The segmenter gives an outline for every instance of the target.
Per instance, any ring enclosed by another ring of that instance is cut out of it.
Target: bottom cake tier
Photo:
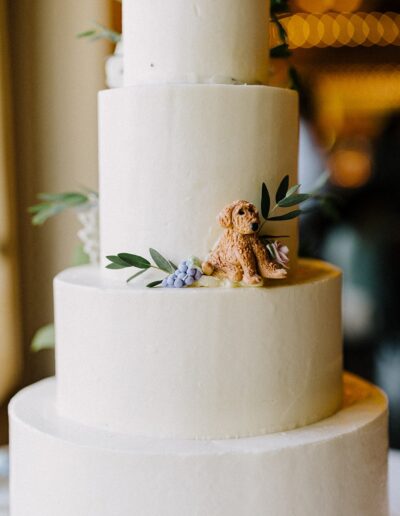
[[[345,375],[344,386],[345,399],[343,408],[334,416],[304,428],[260,437],[207,441],[150,439],[138,438],[92,429],[62,418],[55,411],[55,379],[47,379],[20,392],[10,404],[11,488],[11,516],[291,516],[387,516],[387,400],[379,389],[351,375]]]

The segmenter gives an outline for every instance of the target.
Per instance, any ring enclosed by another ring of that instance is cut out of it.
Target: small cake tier
[[[268,79],[269,50],[268,46],[269,0],[196,0],[195,2],[186,0],[123,0],[124,42],[124,80],[126,85],[155,82],[216,82],[231,83],[235,81],[246,83],[266,83]]]
[[[223,288],[147,289],[139,280],[131,284],[102,277],[98,269],[88,266],[66,270],[55,278],[56,354],[58,388],[57,408],[61,415],[87,425],[135,435],[189,438],[222,438],[261,435],[306,425],[332,415],[341,404],[342,344],[340,314],[340,272],[329,264],[307,260],[301,262],[295,278],[283,281],[269,280],[269,287],[227,289]]]
[[[244,199],[260,206],[262,182],[266,182],[274,201],[275,191],[285,175],[290,175],[290,186],[297,183],[297,153],[298,131],[297,94],[289,90],[259,86],[189,85],[150,85],[100,92],[100,230],[101,258],[121,252],[130,252],[143,255],[153,246],[171,260],[179,261],[193,254],[203,259],[214,245],[222,231],[216,220],[218,213],[228,204],[238,199]],[[288,235],[287,242],[291,251],[292,269],[297,255],[297,221],[267,223],[264,230],[270,235]]]
[[[384,395],[376,388],[352,376],[345,378],[345,407],[334,416],[303,429],[256,438],[217,441],[157,440],[130,437],[87,428],[61,418],[55,410],[55,382],[50,378],[26,389],[15,397],[10,406],[11,450],[11,508],[13,516],[222,516],[340,516],[388,516],[387,497],[387,404]]]

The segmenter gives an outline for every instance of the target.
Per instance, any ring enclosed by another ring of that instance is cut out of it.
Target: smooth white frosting
[[[137,83],[168,82],[177,82],[183,79],[192,82],[194,77],[232,79],[244,83],[267,83],[269,58],[268,38],[269,12],[269,0],[161,0],[123,0],[124,63],[124,82],[125,86]]]
[[[15,397],[10,406],[11,446],[11,508],[13,516],[128,516],[263,516],[267,514],[275,516],[388,516],[386,480],[387,472],[387,401],[380,390],[352,376],[345,377],[346,406],[336,415],[305,428],[261,437],[218,441],[166,440],[137,438],[91,429],[60,417],[55,410],[55,382],[51,379],[27,388]]]
[[[122,281],[112,281],[102,277],[98,269],[91,267],[72,268],[61,273],[55,280],[56,357],[58,385],[57,407],[61,415],[88,425],[135,435],[194,438],[219,438],[258,435],[302,426],[331,415],[341,404],[342,343],[340,317],[340,271],[322,262],[302,260],[296,278],[286,281],[270,280],[269,287],[228,289],[216,288],[166,289],[146,289],[140,280],[129,285]]]
[[[179,261],[193,254],[204,259],[222,232],[215,218],[224,206],[237,199],[245,199],[260,206],[262,182],[266,182],[270,190],[273,204],[276,190],[283,177],[289,173],[291,186],[297,183],[297,154],[298,132],[297,94],[289,90],[259,86],[187,85],[152,85],[100,92],[100,119],[99,140],[100,156],[100,226],[101,258],[121,252],[148,253],[149,247],[154,247],[169,259]],[[266,224],[265,232],[275,235],[289,235],[285,240],[291,251],[291,267],[295,267],[298,241],[297,220]]]

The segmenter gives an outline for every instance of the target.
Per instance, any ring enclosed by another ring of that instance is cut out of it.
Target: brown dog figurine
[[[246,284],[255,285],[262,283],[262,278],[273,278],[278,279],[285,278],[287,274],[286,270],[270,260],[266,247],[259,240],[258,233],[260,226],[259,214],[255,206],[247,201],[240,200],[232,203],[224,208],[218,217],[218,221],[225,231],[218,243],[202,266],[204,274],[216,276],[220,278],[227,278],[232,281],[238,282],[243,280]]]

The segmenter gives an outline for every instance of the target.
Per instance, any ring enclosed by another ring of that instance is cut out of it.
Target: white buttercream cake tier
[[[55,408],[55,380],[46,380],[24,390],[15,397],[10,406],[11,444],[11,507],[13,516],[129,516],[269,516],[388,516],[386,484],[387,466],[387,403],[383,393],[371,385],[350,375],[345,375],[345,406],[336,415],[305,428],[254,438],[211,441],[167,440],[136,438],[88,428],[60,417]]]
[[[100,256],[104,266],[107,256],[123,252],[132,252],[142,255],[152,246],[171,260],[178,262],[192,255],[204,258],[213,247],[223,231],[217,221],[217,216],[225,206],[238,199],[245,199],[260,208],[262,182],[266,183],[271,193],[271,202],[273,207],[276,190],[284,177],[289,174],[291,187],[297,183],[298,115],[298,99],[296,93],[286,89],[261,86],[160,84],[156,85],[141,85],[101,92],[99,99]],[[283,235],[290,250],[291,266],[295,267],[298,243],[298,220],[267,223],[263,231],[271,235]],[[291,210],[277,209],[274,216]]]
[[[270,13],[268,0],[195,0],[124,0],[123,10],[124,34],[124,82],[125,86],[137,83],[196,82],[217,82],[268,83],[269,52],[268,29]]]
[[[226,289],[222,288],[147,289],[143,278],[126,285],[124,280],[104,278],[97,268],[88,266],[66,270],[55,278],[56,357],[58,386],[57,406],[61,415],[88,425],[136,435],[193,438],[221,438],[259,435],[303,426],[329,416],[337,410],[341,402],[342,342],[341,335],[340,295],[341,275],[335,267],[319,261],[302,260],[294,277],[286,281],[270,280],[267,287]]]

